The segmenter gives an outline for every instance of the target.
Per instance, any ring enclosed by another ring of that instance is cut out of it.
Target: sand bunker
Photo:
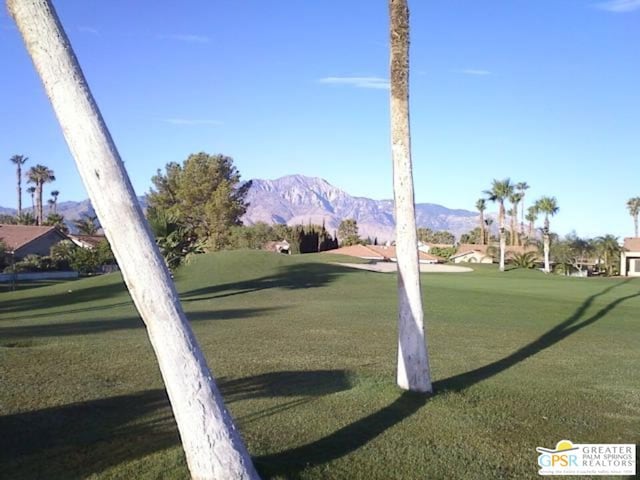
[[[472,268],[451,265],[435,264],[420,264],[420,271],[424,273],[461,273],[474,271]],[[339,265],[365,270],[384,273],[395,272],[397,271],[397,264],[394,262],[376,262],[378,263],[364,264],[340,263]]]

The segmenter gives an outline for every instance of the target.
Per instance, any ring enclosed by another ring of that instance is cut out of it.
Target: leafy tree
[[[174,162],[167,164],[164,173],[159,170],[152,180],[154,187],[148,195],[149,206],[159,212],[164,212],[171,218],[179,220],[181,227],[196,235],[199,241],[205,242],[210,250],[219,250],[228,245],[231,227],[242,224],[240,218],[246,211],[247,206],[245,198],[250,186],[250,182],[240,184],[240,175],[235,167],[231,158],[223,155],[210,155],[202,152],[189,156],[181,165]]]
[[[467,244],[482,244],[482,238],[483,232],[481,232],[480,228],[476,226],[476,228],[465,233],[461,235],[460,239],[460,243]]]
[[[424,243],[455,244],[455,237],[452,233],[445,231],[437,231],[435,232],[428,228],[418,228],[417,231],[418,240]]]
[[[204,252],[203,240],[199,240],[192,227],[182,223],[171,214],[164,210],[158,210],[154,207],[150,207],[147,212],[147,218],[155,237],[160,251],[164,258],[167,265],[170,269],[174,269],[193,255]]]
[[[96,235],[100,227],[97,217],[98,216],[85,214],[80,218],[73,222],[75,228],[79,234],[84,235]]]
[[[6,224],[13,225],[17,224],[17,217],[12,215],[4,214],[0,214],[0,224]]]
[[[620,263],[620,254],[622,250],[617,237],[608,233],[607,235],[601,236],[595,239],[593,243],[596,252],[599,258],[603,260],[605,272],[608,276],[614,275],[619,269]]]
[[[346,219],[341,221],[338,230],[338,237],[342,246],[346,246],[355,245],[361,243],[358,232],[358,226],[356,220],[352,219]]]
[[[550,230],[550,224],[549,217],[558,213],[559,209],[556,198],[554,197],[547,197],[545,196],[536,201],[535,206],[537,211],[545,214],[543,233],[544,257],[545,266],[544,264],[544,270],[546,273],[550,273],[549,253],[550,247],[550,238],[549,234]]]
[[[37,209],[36,214],[36,221],[38,225],[42,225],[44,221],[43,210],[43,188],[44,184],[55,181],[54,171],[41,164],[38,164],[27,171],[27,182],[35,185],[36,205]]]
[[[21,155],[15,155],[10,158],[10,160],[16,167],[17,193],[17,214],[19,217],[22,213],[22,166],[28,159],[28,157]]]
[[[504,272],[505,268],[505,251],[506,247],[505,230],[505,207],[504,202],[514,193],[514,186],[509,178],[501,180],[493,179],[491,189],[484,192],[488,197],[489,200],[498,204],[499,206],[499,228],[500,250],[499,269]]]
[[[638,237],[639,233],[638,232],[638,217],[640,213],[640,197],[635,197],[627,200],[627,207],[629,212],[633,219],[634,225],[634,237]]]
[[[437,256],[443,258],[447,260],[456,253],[457,250],[456,247],[433,247],[429,249],[429,254]]]

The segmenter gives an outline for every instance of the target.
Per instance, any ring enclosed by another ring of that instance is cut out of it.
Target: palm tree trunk
[[[484,215],[482,209],[480,212],[480,244],[483,245],[485,244],[485,232]]]
[[[544,258],[544,272],[546,273],[550,273],[550,260],[549,256],[550,252],[550,241],[549,234],[545,233],[543,236]]]
[[[396,226],[396,249],[398,269],[398,350],[397,383],[403,389],[421,392],[431,392],[432,388],[423,321],[423,311],[420,280],[410,143],[409,98],[409,12],[406,0],[389,0],[391,57],[390,62],[390,115]]]
[[[634,220],[634,226],[635,236],[637,239],[639,235],[638,232],[638,216],[637,214],[633,216]]]
[[[506,247],[505,230],[504,224],[505,222],[505,213],[504,204],[500,202],[499,209],[499,232],[500,240],[499,238],[500,247],[499,270],[504,272],[505,268],[505,251]]]
[[[22,177],[21,166],[19,162],[17,165],[17,197],[18,201],[17,206],[17,211],[18,217],[20,217],[22,213],[22,192],[21,185]]]
[[[251,460],[227,410],[212,375],[180,304],[177,292],[146,221],[116,147],[104,122],[53,7],[48,0],[8,0],[8,7],[16,22],[57,116],[90,198],[117,260],[132,298],[146,325],[150,340],[156,354],[183,444],[188,466],[194,479],[258,479]]]
[[[43,188],[43,183],[38,180],[36,184],[36,198],[37,214],[36,221],[37,225],[42,225],[43,221],[43,209],[42,202],[43,192],[42,194]]]

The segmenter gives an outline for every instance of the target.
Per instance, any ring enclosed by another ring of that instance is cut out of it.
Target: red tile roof
[[[76,240],[87,245],[91,248],[94,248],[99,245],[102,241],[106,240],[106,236],[102,235],[68,235],[72,240]]]
[[[640,237],[628,237],[624,239],[624,249],[630,251],[640,251]]]
[[[5,244],[10,251],[16,251],[35,240],[52,231],[52,230],[56,230],[61,236],[65,236],[53,226],[12,225],[6,224],[0,224],[0,238]]]

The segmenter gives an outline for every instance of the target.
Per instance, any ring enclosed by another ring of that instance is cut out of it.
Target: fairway
[[[479,265],[473,273],[422,274],[430,356],[436,391],[431,398],[402,392],[395,387],[396,326],[396,275],[353,269],[334,264],[341,257],[325,254],[287,256],[253,251],[234,251],[199,256],[175,273],[184,307],[262,478],[367,479],[538,478],[536,447],[552,447],[563,438],[578,443],[640,443],[640,279],[583,279],[547,276],[537,271],[511,270],[500,274],[495,266]],[[89,478],[189,479],[177,432],[149,340],[118,273],[0,293],[0,478],[22,479]]]

